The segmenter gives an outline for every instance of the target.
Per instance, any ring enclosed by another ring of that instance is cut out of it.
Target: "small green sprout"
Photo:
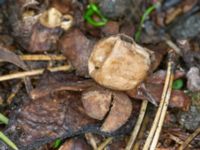
[[[140,40],[142,29],[142,25],[143,27],[144,22],[149,15],[158,7],[158,3],[154,4],[146,9],[141,19],[139,26],[135,35],[135,40],[138,42]]]
[[[184,83],[182,79],[178,79],[174,81],[172,87],[173,90],[179,90],[183,87]]]
[[[92,3],[90,4],[89,4],[84,15],[84,19],[90,24],[96,27],[100,27],[105,25],[108,21],[108,19],[103,16],[100,10],[100,9],[96,4]],[[100,21],[96,21],[92,18],[95,14],[101,19]]]
[[[62,142],[63,141],[59,138],[57,139],[56,139],[53,145],[53,149],[54,147],[55,149],[60,147],[60,146]]]
[[[16,150],[18,150],[17,146],[2,132],[0,130],[0,139],[9,146],[13,149]],[[0,121],[2,124],[6,124],[7,126],[9,119],[7,117],[0,113]]]
[[[4,116],[4,115],[0,113],[0,122],[7,125],[8,123],[8,118]]]
[[[18,150],[17,146],[5,135],[4,136],[3,132],[0,131],[0,139],[9,146],[13,149],[16,150]]]

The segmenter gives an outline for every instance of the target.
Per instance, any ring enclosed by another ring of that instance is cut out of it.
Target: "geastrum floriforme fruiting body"
[[[109,37],[100,41],[95,45],[91,54],[88,62],[89,74],[96,82],[105,87],[116,90],[120,90],[124,91],[133,89],[143,81],[146,77],[150,69],[152,60],[153,53],[149,50],[136,44],[131,38],[125,35],[120,34],[118,35]]]

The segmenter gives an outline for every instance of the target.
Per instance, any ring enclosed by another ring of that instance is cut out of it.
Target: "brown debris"
[[[151,62],[151,54],[152,54],[149,50],[138,45],[132,40],[132,38],[125,35],[116,35],[102,40],[97,43],[94,47],[89,59],[88,65],[89,69],[89,73],[92,78],[101,85],[111,89],[120,90],[128,90],[133,89],[145,79],[147,75],[150,68]]]
[[[156,84],[146,83],[139,87],[138,88],[137,92],[133,91],[134,92],[130,91],[127,92],[129,96],[130,96],[137,99],[146,99],[155,104],[158,104],[160,102],[163,88],[163,85],[161,84]],[[190,105],[190,99],[183,91],[175,90],[172,92],[171,98],[169,103],[169,107],[182,109],[183,110],[188,110]]]
[[[146,81],[147,83],[158,84],[164,84],[166,75],[166,71],[164,70],[159,70],[157,71],[149,76],[148,76]],[[185,72],[183,71],[176,70],[174,79],[176,80],[177,79],[181,78],[185,76]]]
[[[75,69],[77,74],[83,76],[88,76],[88,66],[87,64],[89,56],[92,50],[93,44],[93,42],[86,37],[79,29],[72,29],[72,30],[65,34],[64,35],[61,39],[60,42],[60,47],[63,53],[67,58],[69,60],[70,60]]]
[[[114,35],[119,33],[119,23],[114,21],[109,21],[103,28],[102,26],[102,31],[105,36],[109,36]]]
[[[66,141],[59,149],[60,150],[92,150],[92,148],[86,143],[87,142],[82,139],[78,139],[74,138],[76,139],[71,139]]]
[[[44,26],[40,24],[36,24],[33,29],[33,32],[31,36],[30,43],[28,50],[31,52],[41,52],[51,50],[57,50],[57,42],[62,32],[63,31],[59,28],[50,28],[44,27]]]
[[[123,93],[119,93],[115,92],[117,93],[113,93],[113,101],[111,109],[102,126],[101,127],[101,131],[108,132],[112,132],[118,129],[123,125],[126,123],[130,116],[132,112],[132,103],[128,96]]]
[[[112,92],[101,87],[93,87],[83,92],[82,97],[82,102],[85,110],[88,116],[89,116],[95,119],[102,120],[108,112],[111,104],[112,96]]]

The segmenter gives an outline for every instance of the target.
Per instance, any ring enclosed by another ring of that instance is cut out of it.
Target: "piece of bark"
[[[98,86],[95,87],[89,88],[89,89],[83,92],[82,97],[82,102],[85,110],[88,116],[92,117],[93,118],[98,120],[102,120],[108,112],[111,104],[112,96],[112,92],[109,90]]]
[[[67,140],[59,149],[60,150],[92,150],[92,149],[86,142],[86,141],[80,138],[78,139],[74,138],[74,139]]]
[[[114,94],[113,92],[113,100],[111,109],[102,126],[101,127],[101,131],[107,132],[111,132],[115,131],[120,128],[120,127],[126,123],[130,116],[132,111],[133,106],[131,101],[127,95],[123,93],[119,93],[115,92]]]
[[[59,43],[60,46],[59,47],[61,48],[62,52],[72,64],[73,66],[76,70],[77,75],[88,77],[88,59],[92,50],[93,45],[93,41],[89,40],[79,29],[73,29],[67,33],[64,34]]]

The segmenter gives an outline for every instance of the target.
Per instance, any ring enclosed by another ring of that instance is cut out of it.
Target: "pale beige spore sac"
[[[109,37],[100,41],[96,43],[91,54],[88,62],[89,74],[95,81],[101,85],[111,89],[124,91],[128,90],[133,89],[145,79],[150,69],[152,60],[153,52],[145,48],[140,46],[133,41],[132,38],[122,34],[117,35]]]

